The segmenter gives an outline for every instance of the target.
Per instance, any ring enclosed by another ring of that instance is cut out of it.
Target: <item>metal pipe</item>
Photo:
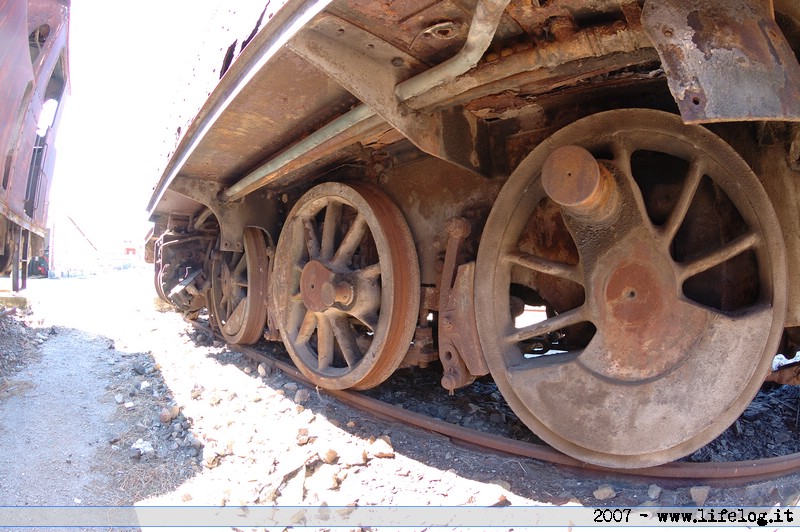
[[[368,106],[361,104],[318,130],[261,166],[254,170],[234,184],[220,193],[220,199],[226,203],[238,199],[262,186],[259,182],[286,165],[339,134],[373,117],[377,114]]]
[[[399,104],[451,80],[473,68],[481,58],[491,43],[503,13],[510,0],[480,0],[476,7],[465,44],[457,54],[448,60],[412,78],[398,84],[395,88],[395,94]],[[225,202],[234,201],[259,188],[265,184],[269,175],[279,170],[304,154],[330,140],[341,133],[376,115],[372,109],[362,104],[328,124],[248,174],[237,182],[220,193],[220,199]]]
[[[437,86],[447,82],[475,67],[491,43],[504,11],[510,0],[480,0],[477,5],[470,26],[466,41],[459,53],[446,61],[420,74],[397,85],[394,90],[398,100],[402,102],[419,95]]]

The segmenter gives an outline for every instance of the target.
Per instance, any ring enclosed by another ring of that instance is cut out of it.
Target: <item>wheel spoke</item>
[[[312,218],[308,217],[303,219],[304,237],[308,253],[310,259],[315,259],[320,257],[320,245],[317,234],[317,229],[315,221]]]
[[[340,202],[330,199],[327,205],[323,225],[320,258],[324,260],[330,259],[333,255],[336,244],[336,234],[341,223],[342,205]]]
[[[247,308],[246,301],[245,299],[239,301],[235,308],[231,311],[232,305],[227,308],[228,312],[225,327],[229,334],[234,334],[241,326],[244,320]]]
[[[376,332],[378,319],[377,315],[373,312],[365,314],[361,314],[355,313],[351,315],[368,328],[369,328],[372,333]]]
[[[317,320],[317,343],[318,365],[318,369],[328,368],[332,365],[334,356],[334,337],[333,328],[328,316],[321,313]]]
[[[348,230],[334,256],[332,262],[336,265],[342,266],[349,263],[365,235],[367,227],[366,220],[360,212]]]
[[[232,262],[235,266],[231,272],[231,278],[236,279],[244,274],[246,270],[247,255],[244,253],[237,253],[232,256]]]
[[[331,323],[336,340],[339,345],[346,362],[349,368],[353,368],[362,359],[362,354],[356,342],[355,334],[350,327],[346,317],[336,317],[331,319]]]
[[[381,269],[380,262],[372,265],[362,268],[356,271],[355,274],[365,280],[374,280],[378,278],[381,274]]]
[[[685,182],[675,206],[669,216],[661,231],[663,241],[667,247],[671,244],[677,233],[684,221],[695,195],[700,182],[704,174],[704,166],[697,160],[692,162],[687,174]]]
[[[630,161],[631,153],[627,143],[623,137],[616,135],[613,140],[610,147],[614,158],[614,163],[619,169],[627,174],[631,174],[631,170]]]
[[[678,269],[678,278],[682,282],[689,278],[718,266],[746,251],[755,248],[760,242],[760,238],[755,232],[748,232],[713,251],[709,253],[696,258],[690,262],[680,265]]]
[[[312,336],[317,326],[317,316],[311,311],[307,311],[299,327],[295,341],[297,344],[306,345]]]
[[[516,343],[542,336],[548,333],[587,321],[587,310],[585,306],[586,305],[567,311],[538,323],[515,330],[506,337],[512,343]]]
[[[567,280],[583,285],[581,270],[578,266],[569,265],[553,261],[522,252],[513,252],[506,255],[505,259],[512,263],[537,272]]]

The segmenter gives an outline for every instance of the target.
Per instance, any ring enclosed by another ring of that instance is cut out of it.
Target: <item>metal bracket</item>
[[[479,376],[486,375],[489,371],[482,352],[476,324],[473,291],[475,263],[471,262],[457,266],[464,242],[471,232],[471,226],[468,221],[462,218],[449,219],[446,225],[448,239],[440,286],[439,303],[439,355],[444,371],[441,383],[443,387],[451,391],[470,384]]]
[[[323,13],[287,45],[298,55],[324,72],[367,105],[423,151],[484,176],[490,175],[489,136],[485,122],[459,106],[431,113],[413,111],[403,104],[395,94],[395,88],[402,81],[423,68],[417,60],[397,48],[362,29],[332,15]]]
[[[243,233],[245,227],[255,226],[264,229],[271,239],[276,233],[277,225],[277,208],[268,208],[266,202],[271,201],[266,191],[257,191],[236,201],[235,208],[219,199],[220,192],[225,188],[223,184],[199,179],[177,176],[170,186],[170,190],[203,204],[211,210],[219,222],[221,235],[220,246],[221,251],[228,251],[243,252]]]
[[[670,89],[686,123],[752,120],[800,120],[800,65],[773,17],[772,2],[768,0],[706,0],[689,4],[683,0],[646,1],[642,14],[643,28],[654,44],[664,66]]]

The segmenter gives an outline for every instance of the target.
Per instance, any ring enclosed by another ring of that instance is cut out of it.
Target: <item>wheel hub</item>
[[[596,318],[596,324],[602,335],[597,341],[602,341],[605,349],[588,352],[596,355],[582,357],[581,361],[593,371],[609,379],[631,382],[653,379],[676,368],[686,356],[694,335],[702,330],[707,320],[688,309],[678,312],[684,306],[678,297],[679,287],[673,271],[663,254],[648,242],[649,238],[646,231],[635,231],[612,248],[596,263],[589,284],[595,288],[589,293]]]
[[[300,290],[303,302],[307,308],[313,312],[323,312],[336,304],[349,305],[353,300],[354,291],[353,286],[339,275],[317,260],[312,260],[305,265],[301,273]]]

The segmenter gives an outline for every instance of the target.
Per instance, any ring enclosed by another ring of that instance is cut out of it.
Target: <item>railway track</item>
[[[460,426],[386,403],[358,392],[330,390],[319,390],[346,404],[373,415],[443,435],[455,443],[478,447],[488,451],[508,454],[537,460],[587,474],[598,473],[621,477],[634,477],[639,480],[682,481],[721,487],[738,485],[782,477],[800,471],[800,453],[755,460],[723,462],[673,462],[653,467],[621,470],[592,465],[570,457],[548,446],[517,440]],[[274,369],[278,369],[297,381],[313,388],[313,384],[294,366],[275,357],[249,346],[236,345],[236,349],[255,364],[263,363]],[[188,320],[195,328],[224,342],[225,340],[204,324],[195,320]]]

